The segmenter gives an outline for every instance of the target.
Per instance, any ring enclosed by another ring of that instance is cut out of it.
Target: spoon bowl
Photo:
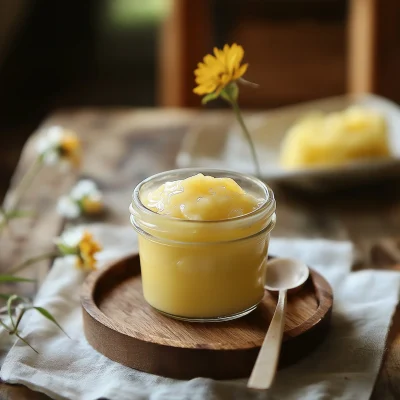
[[[265,288],[270,291],[290,290],[292,289],[301,287],[307,280],[309,276],[309,268],[302,262],[294,259],[286,258],[281,258],[279,259],[275,259],[267,263],[267,272]]]

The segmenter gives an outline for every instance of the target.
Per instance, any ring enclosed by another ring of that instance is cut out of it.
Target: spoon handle
[[[278,362],[284,329],[286,306],[287,290],[283,290],[279,292],[279,297],[277,305],[267,333],[259,353],[248,382],[247,387],[255,389],[267,389],[271,387],[276,371]]]

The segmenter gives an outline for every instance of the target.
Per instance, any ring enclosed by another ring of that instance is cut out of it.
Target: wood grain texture
[[[349,0],[348,37],[347,58],[348,62],[347,75],[347,90],[351,93],[363,93],[367,92],[376,93],[398,102],[400,98],[400,85],[397,79],[394,79],[400,66],[400,58],[399,54],[400,46],[399,37],[400,3],[396,0]]]
[[[82,139],[84,148],[84,163],[80,176],[93,178],[103,191],[108,209],[105,222],[128,225],[126,204],[129,200],[133,186],[151,174],[174,168],[176,155],[183,137],[188,130],[203,124],[210,126],[215,121],[225,119],[228,127],[234,119],[230,111],[208,111],[165,109],[88,109],[59,111],[43,122],[42,127],[56,124],[75,130]],[[273,187],[278,206],[278,217],[273,236],[312,238],[321,238],[352,241],[355,247],[355,269],[370,268],[400,270],[400,179],[392,179],[373,186],[359,187],[328,195],[313,195],[281,186]],[[37,177],[33,189],[24,200],[23,206],[38,211],[32,219],[16,221],[12,224],[14,236],[6,241],[0,240],[0,264],[2,271],[22,259],[41,252],[51,246],[53,236],[62,229],[63,221],[54,211],[58,195],[66,192],[78,177],[74,174],[66,176],[46,170]],[[371,399],[375,400],[400,398],[400,309],[397,309],[390,331],[384,359]],[[9,192],[13,191],[16,182],[33,160],[35,142],[33,137],[26,144]],[[0,383],[0,399],[36,398],[34,393],[28,389]],[[33,295],[37,288],[29,284],[15,285],[11,290],[22,290]],[[43,276],[50,264],[44,263],[31,271],[32,275]],[[210,129],[209,134],[216,135],[215,130]],[[25,395],[31,393],[31,397]]]
[[[161,106],[200,106],[200,98],[192,92],[195,85],[193,71],[206,54],[210,53],[213,43],[211,22],[212,18],[210,1],[200,0],[173,0],[171,4],[171,9],[169,14],[162,24],[158,49],[159,55],[158,71],[159,81],[158,99]]]
[[[375,77],[376,73],[376,40],[377,22],[376,13],[378,0],[350,0],[348,27],[348,92],[357,94],[362,93],[372,93],[376,87]]]
[[[190,323],[174,320],[159,313],[146,303],[142,291],[139,256],[136,254],[111,264],[103,270],[88,277],[82,289],[82,301],[84,320],[84,329],[88,342],[96,349],[108,357],[127,366],[151,373],[175,378],[186,379],[202,376],[218,379],[228,379],[248,376],[251,371],[276,307],[276,297],[266,292],[263,300],[255,311],[244,317],[236,320],[222,323]],[[332,290],[327,282],[313,270],[310,279],[298,293],[289,296],[282,353],[281,364],[286,365],[296,361],[310,352],[322,341],[328,331],[333,300]]]

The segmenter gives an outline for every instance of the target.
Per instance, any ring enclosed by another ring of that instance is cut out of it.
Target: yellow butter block
[[[343,111],[326,114],[320,113],[313,113],[304,118],[291,127],[287,133],[282,144],[280,159],[282,165],[288,169],[293,169],[305,167],[339,165],[356,160],[377,158],[390,156],[390,152],[388,140],[388,131],[386,121],[382,115],[375,111],[357,106],[353,106]]]

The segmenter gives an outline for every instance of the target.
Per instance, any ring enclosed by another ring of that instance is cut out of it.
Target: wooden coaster
[[[249,376],[271,320],[276,304],[276,297],[266,291],[263,301],[256,310],[244,317],[229,322],[207,323],[188,323],[169,318],[152,309],[143,298],[141,281],[139,256],[135,254],[120,260],[99,271],[89,275],[83,286],[82,295],[84,330],[88,342],[98,351],[107,357],[126,366],[154,374],[180,379],[188,379],[200,376],[218,379],[229,379]],[[300,291],[288,297],[285,331],[280,360],[280,367],[293,363],[313,350],[324,338],[328,331],[333,300],[332,289],[323,277],[310,269],[310,277]]]

